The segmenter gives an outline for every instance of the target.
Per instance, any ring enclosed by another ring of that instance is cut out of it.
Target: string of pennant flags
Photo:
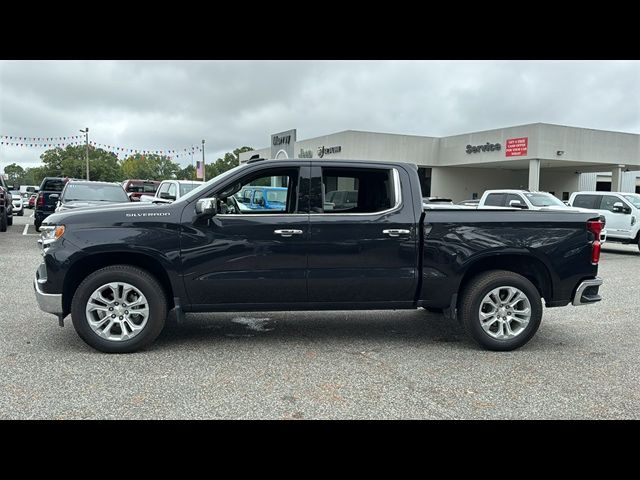
[[[59,147],[65,147],[69,145],[85,145],[84,136],[80,135],[61,137],[38,137],[16,136],[0,135],[0,145],[15,146],[23,148],[46,147],[44,148]],[[111,145],[89,141],[89,144],[95,147],[112,152],[118,156],[122,155],[126,156],[134,154],[140,154],[144,155],[155,154],[178,158],[193,154],[202,151],[202,146],[197,146],[193,145],[182,149],[169,149],[149,150]]]

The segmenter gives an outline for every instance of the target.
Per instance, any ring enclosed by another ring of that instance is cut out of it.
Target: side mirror
[[[630,208],[625,206],[622,202],[615,202],[613,206],[613,212],[618,213],[628,214],[632,212]]]
[[[201,216],[215,216],[218,212],[217,203],[218,201],[216,197],[211,197],[198,200],[196,204],[195,209],[196,215]]]
[[[57,199],[59,198],[59,194],[57,194],[53,193],[55,194],[50,194],[49,197],[51,199]]]
[[[515,208],[526,209],[527,207],[519,200],[512,200],[509,202],[509,206]]]
[[[163,199],[167,200],[171,200],[175,201],[176,199],[177,198],[173,195],[171,195],[167,192],[161,192],[160,194],[160,198]]]

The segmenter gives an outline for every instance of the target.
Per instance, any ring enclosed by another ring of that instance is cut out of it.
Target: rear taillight
[[[604,222],[601,220],[588,220],[587,223],[587,230],[594,234],[594,240],[592,244],[591,263],[596,266],[599,262],[601,247],[600,238],[600,234],[604,226]]]
[[[43,194],[39,194],[37,198],[37,202],[38,206],[44,206],[45,202],[44,201],[44,196]]]

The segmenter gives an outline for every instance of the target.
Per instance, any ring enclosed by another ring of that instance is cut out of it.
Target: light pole
[[[80,130],[81,133],[85,133],[86,147],[86,180],[88,181],[90,180],[89,173],[89,151],[88,134],[89,130],[87,126],[85,130]]]
[[[205,158],[205,154],[204,147],[205,141],[203,138],[202,143],[202,161],[203,177],[202,181],[206,181],[206,177]]]

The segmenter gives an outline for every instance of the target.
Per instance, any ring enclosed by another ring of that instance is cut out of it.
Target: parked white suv
[[[19,216],[23,216],[24,212],[24,205],[23,201],[22,196],[19,191],[11,191],[12,199],[13,210],[13,214]]]
[[[600,215],[605,216],[608,240],[625,244],[636,243],[640,250],[640,194],[615,192],[587,191],[573,193],[569,200],[569,204],[574,207],[579,207],[597,211]]]

